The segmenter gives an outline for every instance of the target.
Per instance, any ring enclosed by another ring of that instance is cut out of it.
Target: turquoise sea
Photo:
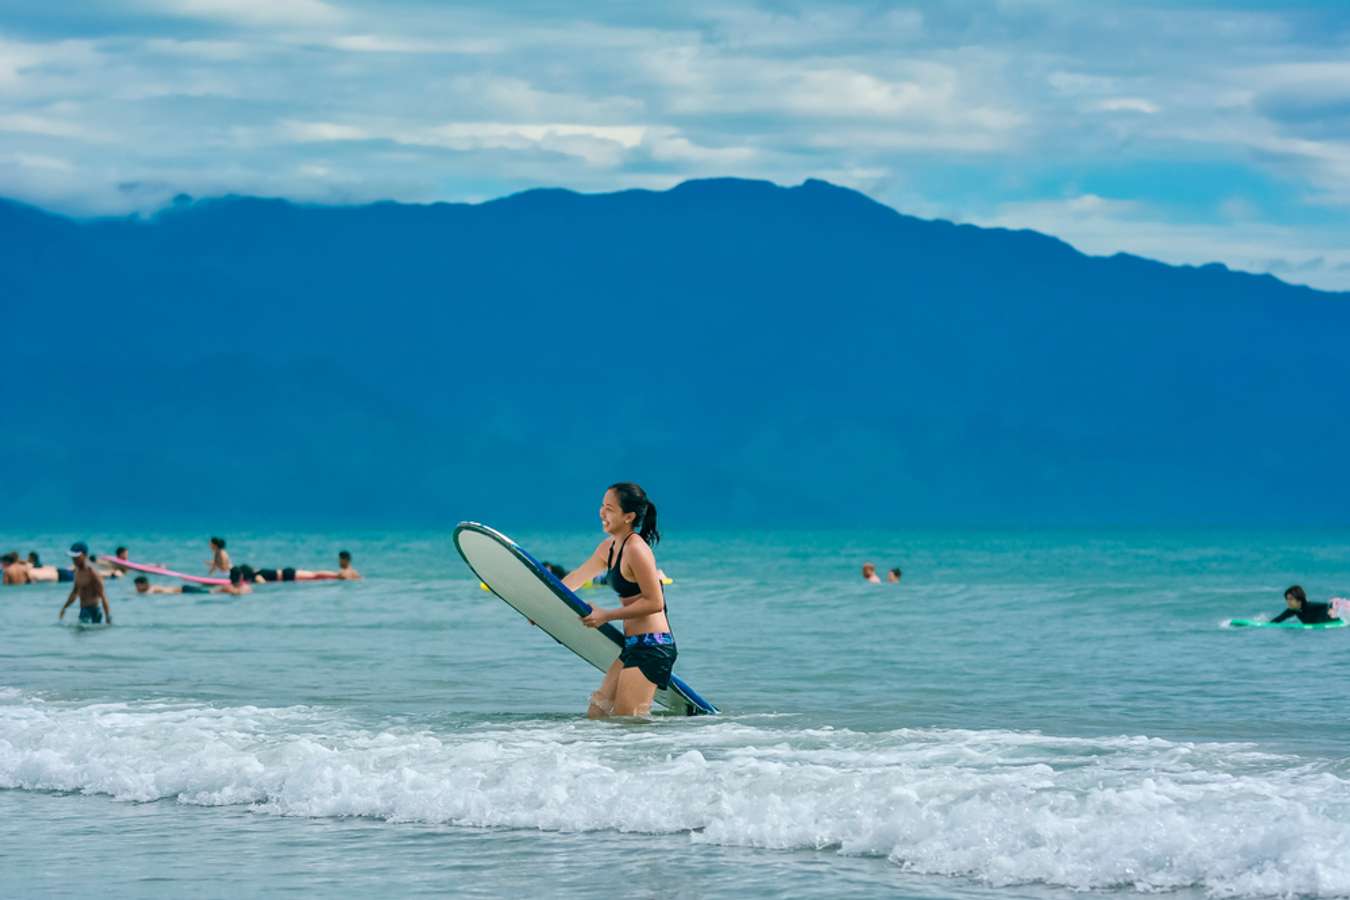
[[[657,559],[676,580],[667,597],[681,652],[677,672],[725,712],[721,717],[594,723],[582,715],[599,675],[479,587],[443,532],[227,534],[235,562],[329,568],[349,548],[366,581],[262,586],[250,597],[134,596],[129,578],[109,583],[115,626],[83,630],[55,621],[68,585],[0,588],[0,894],[17,897],[468,896],[808,897],[1043,898],[1164,892],[1177,897],[1350,896],[1350,632],[1225,629],[1225,619],[1278,613],[1283,587],[1299,581],[1314,599],[1350,594],[1350,533],[1128,532],[697,532],[670,521]],[[0,547],[57,559],[70,540],[87,539],[98,553],[126,543],[133,557],[203,572],[206,534],[148,532],[110,534],[0,534]],[[517,522],[491,522],[541,558],[575,565],[600,539],[599,531],[541,532]],[[901,585],[865,585],[857,574],[863,560],[905,569]]]

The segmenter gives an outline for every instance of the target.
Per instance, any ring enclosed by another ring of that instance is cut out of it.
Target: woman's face
[[[1285,597],[1287,607],[1293,610],[1298,610],[1301,606],[1301,602],[1292,594],[1286,594]]]
[[[613,490],[608,490],[605,494],[599,512],[600,518],[605,532],[612,535],[618,533],[626,528],[630,528],[634,517],[633,513],[624,513],[620,506],[618,498]]]

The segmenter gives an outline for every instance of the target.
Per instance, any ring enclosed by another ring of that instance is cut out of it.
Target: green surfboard
[[[1230,623],[1232,627],[1263,628],[1322,630],[1346,627],[1349,623],[1344,620],[1337,619],[1328,622],[1312,624],[1305,624],[1295,620],[1277,623],[1252,620],[1248,619],[1232,619]]]

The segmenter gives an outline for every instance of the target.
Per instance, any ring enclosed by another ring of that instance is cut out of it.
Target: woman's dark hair
[[[225,539],[218,537],[211,537],[208,542],[220,549],[225,549],[226,545]]]
[[[902,570],[899,568],[891,568],[890,573],[898,577],[902,577]]]
[[[1302,604],[1307,602],[1306,594],[1303,588],[1298,585],[1293,585],[1287,589],[1284,593],[1285,596],[1292,596]]]
[[[134,582],[136,584],[148,584],[148,577],[143,575],[135,577]]]
[[[124,546],[119,546],[115,548],[115,555],[119,555],[126,552],[128,548]]]
[[[625,513],[634,513],[635,517],[633,525],[634,529],[648,545],[654,547],[662,538],[657,527],[657,508],[650,500],[645,491],[637,484],[624,482],[611,485],[608,490],[615,492],[621,509]]]
[[[337,557],[341,560],[350,560],[351,556],[350,552],[346,550],[340,550]]]
[[[39,554],[35,551],[33,551],[28,554],[28,560],[30,564],[36,567],[40,567],[41,566]]]
[[[229,580],[231,584],[240,584],[243,578],[243,573],[240,566],[233,566],[229,571]]]

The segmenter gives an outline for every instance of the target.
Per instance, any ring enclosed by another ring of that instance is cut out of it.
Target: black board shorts
[[[275,582],[279,581],[288,582],[293,582],[295,579],[295,570],[292,566],[278,569],[274,568],[259,569],[254,573],[261,577],[267,582]]]
[[[637,667],[648,681],[652,682],[659,689],[668,689],[670,682],[671,674],[678,652],[672,635],[668,633],[650,633],[626,637],[624,647],[619,656],[623,668]]]
[[[79,621],[83,623],[101,624],[103,619],[101,609],[97,606],[81,606],[79,616]]]

